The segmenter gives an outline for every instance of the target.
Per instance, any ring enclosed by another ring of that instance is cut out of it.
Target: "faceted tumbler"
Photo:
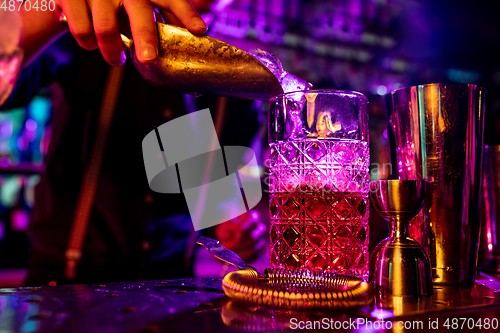
[[[368,249],[368,229],[369,159],[367,98],[360,93],[335,90],[309,90],[282,94],[272,98],[269,103],[269,128],[270,160],[269,167],[271,263],[272,268],[297,268],[346,274],[367,279],[369,258]]]

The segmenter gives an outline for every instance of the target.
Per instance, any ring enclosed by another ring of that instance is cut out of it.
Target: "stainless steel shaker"
[[[417,217],[411,221],[409,230],[410,236],[417,240],[426,251],[430,261],[434,284],[466,284],[475,281],[480,221],[480,213],[484,120],[484,107],[485,89],[476,85],[432,83],[398,89],[386,96],[389,135],[393,172],[399,179],[416,180],[427,180],[429,184],[424,207]]]

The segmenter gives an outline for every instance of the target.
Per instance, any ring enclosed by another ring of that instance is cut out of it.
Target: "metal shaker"
[[[433,282],[437,284],[467,284],[475,281],[480,222],[480,210],[484,129],[484,107],[485,89],[476,85],[432,83],[398,89],[386,96],[389,135],[393,172],[399,179],[416,180],[420,179],[428,181],[428,189],[423,209],[410,223],[409,235],[418,241],[426,251],[431,265]]]
[[[120,35],[124,48],[130,51],[131,58],[138,72],[150,83],[155,86],[176,91],[182,93],[192,93],[214,95],[232,96],[242,98],[267,100],[272,97],[283,92],[281,85],[277,78],[263,63],[247,52],[220,40],[204,35],[196,35],[183,28],[167,24],[156,22],[156,28],[158,35],[159,56],[156,61],[150,64],[143,64],[137,58],[135,52],[134,41],[123,34]],[[59,20],[64,26],[68,27],[67,18],[62,12]]]
[[[481,222],[481,230],[478,266],[482,271],[495,272],[500,272],[500,146],[485,146],[483,168],[484,170],[483,177],[483,200]]]

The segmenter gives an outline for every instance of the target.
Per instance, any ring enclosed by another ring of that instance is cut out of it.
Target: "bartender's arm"
[[[50,42],[58,37],[67,30],[59,22],[60,12],[64,12],[68,20],[69,29],[80,45],[87,50],[92,50],[99,47],[105,60],[112,65],[122,65],[126,60],[118,26],[118,11],[123,7],[127,13],[138,60],[144,63],[149,63],[155,61],[158,55],[158,43],[155,23],[153,17],[153,4],[171,13],[188,29],[194,33],[204,33],[207,29],[206,25],[188,0],[56,0],[57,6],[55,11],[22,11],[24,29],[23,42],[25,53],[25,65],[29,64]]]

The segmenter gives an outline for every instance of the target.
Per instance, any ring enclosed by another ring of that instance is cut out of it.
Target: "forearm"
[[[54,41],[67,31],[69,31],[59,21],[60,10],[57,6],[54,11],[21,11],[21,15],[23,23],[23,32],[22,45],[24,52],[23,68],[32,63],[40,53]]]

